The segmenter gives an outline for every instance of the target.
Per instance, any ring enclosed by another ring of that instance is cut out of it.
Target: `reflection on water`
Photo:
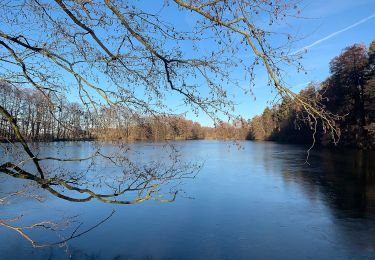
[[[165,204],[152,201],[137,205],[123,206],[110,205],[94,202],[80,204],[49,198],[43,203],[26,200],[2,208],[2,215],[9,215],[21,211],[35,220],[79,214],[85,225],[90,225],[116,208],[116,214],[106,223],[84,236],[70,242],[68,252],[63,248],[32,249],[30,245],[11,231],[1,229],[0,258],[9,259],[24,258],[28,255],[36,259],[57,258],[98,259],[281,259],[360,259],[375,258],[375,152],[344,150],[316,150],[310,154],[309,165],[305,164],[307,147],[269,143],[243,142],[241,150],[227,142],[209,141],[176,142],[186,160],[205,159],[204,168],[195,179],[187,181],[184,187],[187,196],[195,199],[180,197],[174,202]],[[133,144],[133,148],[145,153],[142,158],[156,158],[160,152],[160,144]],[[76,154],[85,153],[88,144],[70,144],[66,149],[73,149]],[[54,153],[54,145],[42,148],[49,153]],[[2,179],[0,189],[3,190],[10,185]]]
[[[375,155],[374,151],[336,150],[318,150],[313,152],[310,156],[308,162],[311,165],[303,165],[303,162],[306,158],[306,154],[297,148],[291,151],[291,147],[287,145],[288,153],[277,156],[278,152],[273,151],[265,155],[265,161],[268,158],[278,158],[282,164],[282,173],[286,182],[292,180],[301,184],[301,187],[305,189],[306,196],[314,197],[318,194],[322,194],[336,218],[342,218],[364,218],[375,215]]]

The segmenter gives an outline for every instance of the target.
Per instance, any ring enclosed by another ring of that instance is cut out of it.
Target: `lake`
[[[115,210],[114,215],[95,229],[69,242],[67,247],[32,248],[31,244],[14,231],[0,226],[0,259],[65,259],[71,257],[75,259],[375,259],[375,153],[350,150],[336,150],[314,149],[305,164],[307,147],[273,143],[244,141],[238,143],[219,141],[182,141],[173,143],[180,150],[184,160],[202,162],[203,166],[195,178],[184,180],[179,194],[174,202],[168,203],[152,201],[131,205],[114,205],[93,201],[85,203],[74,203],[46,195],[43,191],[35,191],[47,197],[43,203],[23,196],[8,205],[2,205],[2,218],[10,218],[22,213],[24,223],[32,223],[64,217],[75,216],[77,221],[82,223],[82,229],[95,225]],[[40,144],[39,151],[46,154],[64,153],[74,156],[85,155],[90,146],[90,142]],[[162,153],[162,143],[137,143],[130,146],[141,153],[140,160],[157,159]],[[28,182],[1,177],[0,190],[5,191],[16,185],[23,185]],[[56,241],[55,231],[43,232],[29,231],[42,241]],[[105,149],[111,150],[111,144],[105,144]]]

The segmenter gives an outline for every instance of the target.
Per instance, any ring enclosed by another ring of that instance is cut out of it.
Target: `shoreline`
[[[210,138],[188,139],[176,139],[154,140],[136,140],[114,139],[107,139],[85,138],[80,139],[64,139],[44,140],[40,140],[26,141],[30,144],[42,143],[46,143],[81,142],[93,142],[116,143],[126,143],[130,144],[141,143],[152,143],[173,142],[196,141],[210,141],[233,142],[244,142],[249,141],[259,143],[274,143],[282,145],[302,146],[306,146],[308,150],[312,143],[285,142],[274,140],[264,140],[242,139],[226,139]],[[366,151],[375,151],[375,147],[365,148],[361,148],[354,146],[350,146],[340,145],[336,146],[328,145],[322,145],[317,143],[313,146],[313,150],[314,149],[345,150]],[[20,143],[16,140],[8,140],[0,139],[0,143]]]

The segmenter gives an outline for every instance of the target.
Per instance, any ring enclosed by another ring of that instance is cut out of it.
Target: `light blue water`
[[[366,152],[317,150],[312,153],[309,160],[310,165],[304,164],[306,157],[306,147],[258,142],[241,142],[241,148],[237,149],[233,143],[216,141],[188,141],[175,143],[186,160],[205,161],[204,166],[195,179],[184,180],[184,192],[173,203],[163,203],[152,201],[134,205],[114,205],[97,202],[75,203],[48,196],[46,202],[40,203],[23,197],[10,205],[1,206],[2,215],[7,217],[22,213],[29,222],[79,215],[78,219],[84,223],[82,228],[89,227],[107,216],[115,209],[115,214],[106,222],[90,232],[69,242],[68,247],[35,249],[15,232],[0,226],[0,259],[46,259],[50,258],[99,259],[368,259],[375,258],[375,157],[373,152]],[[90,143],[61,143],[41,146],[41,153],[53,154],[61,148],[68,154],[79,156],[86,153]],[[143,160],[156,159],[161,155],[161,144],[132,144],[133,149],[144,152]],[[35,237],[43,241],[56,241],[54,232],[35,232]],[[0,189],[9,189],[9,178],[1,178]],[[114,149],[108,144],[106,149]]]

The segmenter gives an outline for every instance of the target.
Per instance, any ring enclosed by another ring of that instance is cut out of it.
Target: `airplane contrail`
[[[312,82],[310,81],[306,81],[308,82],[301,83],[294,86],[291,88],[298,88],[306,86],[310,83]]]
[[[375,17],[375,13],[351,25],[346,27],[347,28],[342,29],[330,34],[327,36],[314,42],[313,43],[302,48],[292,53],[292,55],[294,55],[301,52],[309,49],[337,35],[342,33],[359,25]]]

